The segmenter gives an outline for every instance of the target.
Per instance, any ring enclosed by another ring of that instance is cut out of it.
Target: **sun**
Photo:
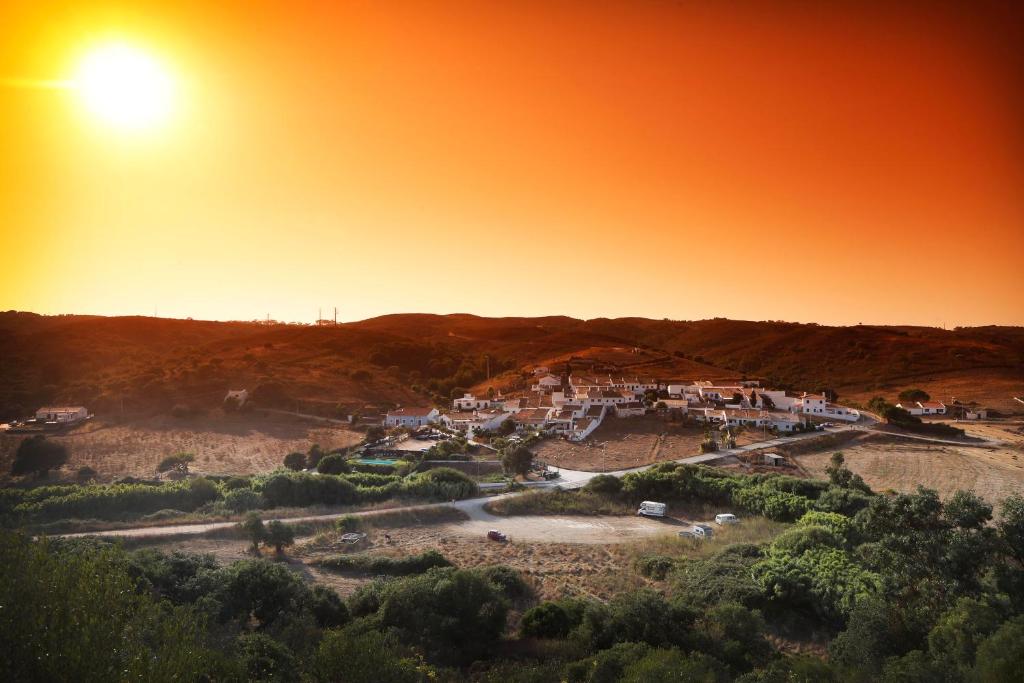
[[[111,44],[94,49],[84,56],[73,79],[73,86],[88,109],[103,120],[117,127],[129,129],[143,129],[152,127],[166,120],[171,113],[174,94],[174,84],[170,75],[157,60],[146,53],[124,44]]]

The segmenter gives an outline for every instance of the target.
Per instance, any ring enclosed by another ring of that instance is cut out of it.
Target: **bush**
[[[239,658],[250,680],[295,681],[299,680],[298,672],[294,655],[290,649],[267,635],[260,633],[247,633],[239,636],[236,641]]]
[[[306,468],[306,455],[300,452],[293,452],[285,455],[283,462],[284,467],[293,471],[300,471]]]
[[[343,572],[353,572],[367,574],[381,574],[391,576],[402,576],[421,573],[436,567],[452,567],[451,563],[438,550],[429,550],[420,554],[397,558],[385,556],[377,556],[362,554],[346,555],[324,560],[320,564],[324,567]]]
[[[316,467],[317,471],[322,474],[342,474],[348,472],[350,468],[345,457],[339,454],[331,454],[320,459]]]
[[[476,570],[506,598],[515,599],[529,595],[530,589],[518,571],[504,565],[495,565]]]
[[[81,483],[87,483],[93,480],[97,477],[97,471],[91,467],[85,466],[79,469],[76,474],[76,480]]]
[[[178,453],[164,458],[160,461],[157,467],[157,472],[166,472],[172,470],[176,470],[182,473],[188,473],[189,464],[195,460],[195,456],[190,453]]]
[[[38,434],[22,440],[16,452],[11,471],[12,475],[17,476],[28,474],[42,476],[52,469],[57,469],[67,462],[69,455],[67,447],[62,443],[48,439],[42,435]]]
[[[556,602],[544,602],[528,610],[522,615],[521,634],[526,637],[547,638],[564,638],[579,622],[574,623],[571,615],[562,605]]]
[[[123,483],[107,485],[94,485],[67,487],[45,487],[34,492],[15,507],[15,512],[25,514],[29,519],[43,521],[55,519],[109,519],[148,514],[165,509],[192,511],[207,503],[219,499],[220,492],[216,485],[204,477],[191,480],[164,484]]]
[[[292,527],[277,520],[273,520],[267,524],[264,542],[268,545],[273,546],[278,554],[282,553],[285,546],[293,545],[295,536],[295,533]]]
[[[261,495],[251,489],[246,488],[230,490],[224,496],[223,501],[224,507],[234,512],[245,512],[262,508],[265,501]]]
[[[622,491],[623,484],[621,479],[612,475],[601,474],[594,477],[584,486],[584,490],[603,495],[616,495]]]
[[[658,580],[663,580],[676,564],[672,558],[664,556],[646,556],[637,559],[634,564],[637,572],[646,577]]]

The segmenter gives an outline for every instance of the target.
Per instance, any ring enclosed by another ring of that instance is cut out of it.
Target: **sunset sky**
[[[829,323],[1024,324],[1024,23],[997,4],[828,2],[475,2],[419,1],[324,3],[5,0],[0,6],[0,309],[230,319],[314,320],[319,306],[347,321],[393,312],[469,312],[484,315],[780,319]],[[115,43],[141,50],[167,71],[175,90],[165,118],[144,128],[125,127],[100,119],[64,84],[92,50]]]

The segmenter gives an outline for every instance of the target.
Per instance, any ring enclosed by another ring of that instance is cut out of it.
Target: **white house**
[[[793,432],[801,423],[801,419],[794,415],[782,413],[771,413],[769,426],[774,428],[783,433]]]
[[[826,411],[827,401],[825,395],[804,393],[800,399],[800,412],[807,414],[824,415]]]
[[[490,407],[495,402],[489,399],[476,397],[471,393],[465,393],[462,398],[453,399],[453,409],[459,411],[471,411]]]
[[[616,416],[621,418],[626,417],[630,417],[643,416],[646,411],[642,402],[635,401],[615,405],[615,410]]]
[[[243,389],[244,390],[229,390],[223,400],[224,402],[233,401],[235,402],[238,408],[242,408],[249,398],[249,394],[247,390]]]
[[[406,407],[396,409],[388,412],[384,422],[385,426],[393,427],[397,426],[408,427],[417,427],[438,421],[439,416],[439,412],[436,408],[428,407]]]
[[[46,406],[36,410],[36,419],[44,422],[60,424],[72,424],[84,420],[88,418],[88,412],[86,408],[81,406]]]
[[[535,391],[540,391],[553,390],[553,389],[562,387],[562,382],[561,378],[552,374],[547,374],[542,376],[538,379],[536,384],[531,387]]]
[[[573,441],[582,441],[588,436],[599,426],[601,421],[586,417],[575,421],[573,429],[568,438]]]
[[[923,409],[915,402],[901,402],[896,404],[896,407],[902,409],[906,411],[912,415],[919,416],[923,414]]]
[[[771,421],[769,414],[765,412],[751,409],[740,409],[726,412],[728,425],[733,426],[763,427],[769,425]]]
[[[935,401],[928,401],[926,402],[917,402],[917,406],[921,408],[923,415],[941,415],[946,414],[946,407],[944,403]]]
[[[854,409],[829,403],[826,407],[826,411],[825,416],[831,419],[854,422],[860,420],[860,412]]]

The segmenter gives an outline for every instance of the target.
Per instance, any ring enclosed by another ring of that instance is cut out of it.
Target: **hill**
[[[1004,393],[1024,379],[1024,327],[991,327],[948,330],[914,327],[831,327],[808,324],[725,320],[677,321],[634,318],[582,320],[566,317],[524,318],[486,318],[469,315],[397,314],[328,327],[163,319],[140,317],[50,316],[8,311],[0,314],[0,418],[20,416],[49,401],[83,403],[98,411],[161,412],[179,404],[200,407],[218,404],[228,388],[250,388],[263,404],[327,414],[443,399],[459,388],[524,385],[523,369],[541,364],[566,363],[599,371],[617,371],[675,379],[760,377],[775,385],[814,389],[830,387],[847,396],[960,376],[999,380]]]

